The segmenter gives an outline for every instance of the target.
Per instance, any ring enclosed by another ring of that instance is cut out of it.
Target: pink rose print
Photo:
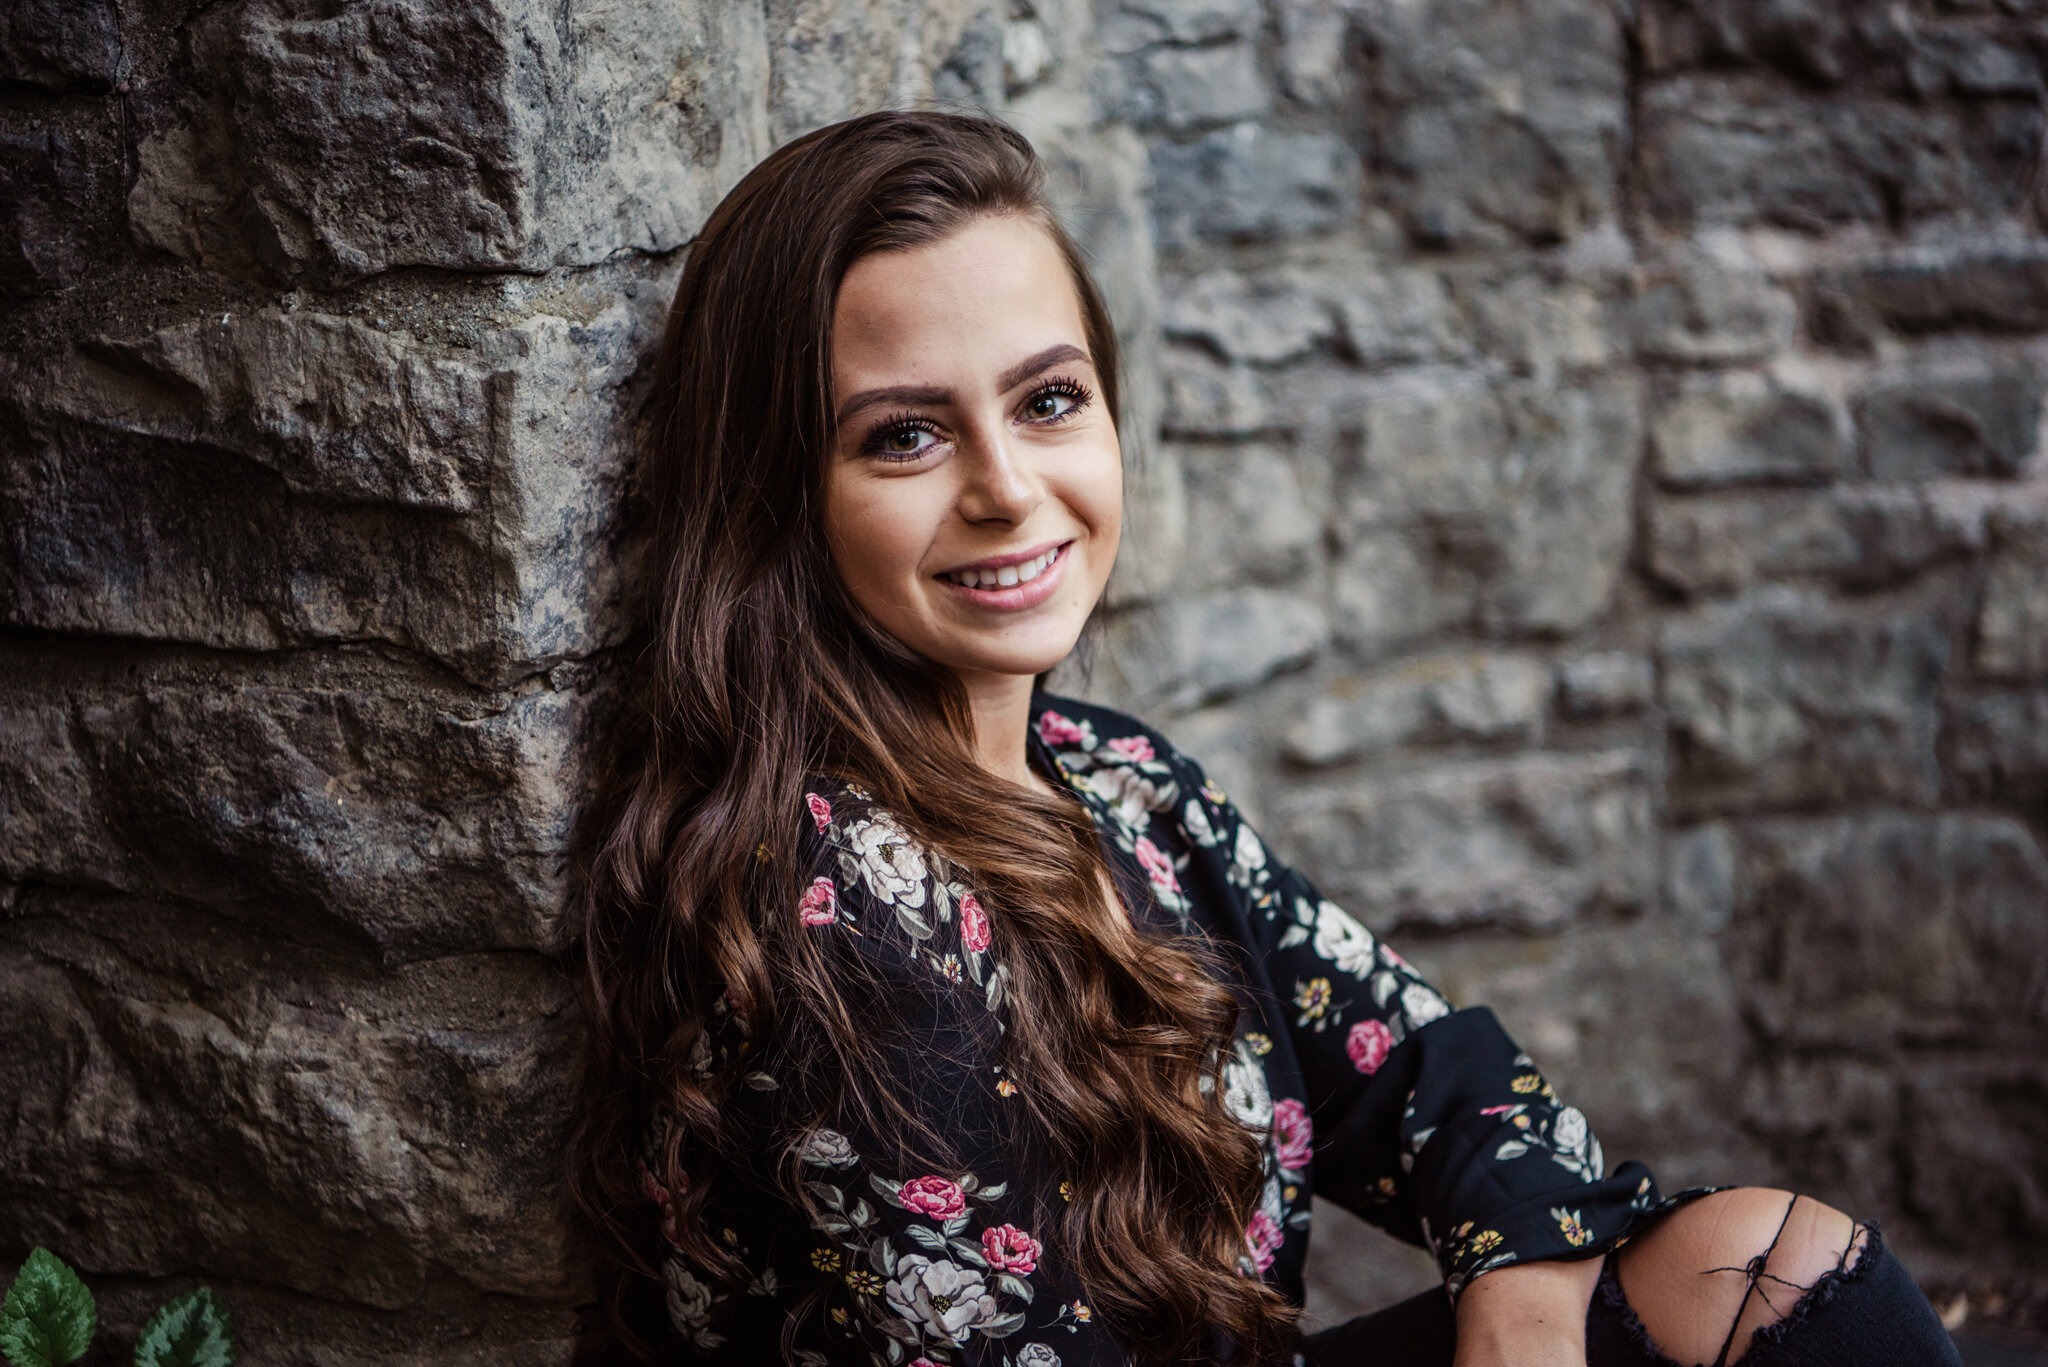
[[[828,877],[817,877],[803,895],[799,905],[800,919],[805,926],[819,926],[833,923],[837,918],[836,887]]]
[[[1376,1019],[1356,1023],[1350,1030],[1346,1044],[1347,1052],[1355,1068],[1363,1074],[1372,1075],[1383,1064],[1392,1047],[1392,1036],[1387,1026]]]
[[[1140,836],[1136,843],[1136,854],[1154,886],[1164,892],[1173,892],[1179,889],[1171,859],[1146,837]]]
[[[806,802],[818,831],[822,833],[827,829],[832,819],[832,809],[830,803],[818,794],[806,794]]]
[[[991,942],[991,931],[988,917],[975,895],[969,893],[960,902],[962,944],[968,951],[977,953],[987,950]]]
[[[1009,1223],[983,1231],[981,1238],[984,1255],[992,1269],[1027,1276],[1035,1270],[1037,1260],[1042,1252],[1041,1245],[1028,1234]]]
[[[938,1367],[931,1360],[921,1357],[912,1361],[908,1367]]]
[[[1279,1226],[1265,1210],[1253,1212],[1246,1229],[1246,1240],[1256,1272],[1263,1273],[1270,1268],[1283,1239]]]
[[[643,1195],[657,1206],[660,1213],[660,1230],[664,1238],[672,1245],[679,1244],[679,1239],[674,1208],[670,1193],[660,1184],[651,1172],[643,1166],[640,1170],[640,1186]],[[687,1190],[687,1177],[683,1189]]]
[[[1133,763],[1144,763],[1156,759],[1156,753],[1149,740],[1141,736],[1114,738],[1106,743],[1108,748],[1122,758]]]
[[[1081,726],[1060,714],[1048,710],[1040,719],[1037,726],[1041,737],[1049,746],[1075,745],[1085,744],[1088,738]]]
[[[899,1190],[899,1198],[908,1209],[938,1220],[947,1220],[965,1211],[965,1200],[961,1189],[956,1183],[936,1175],[927,1175],[905,1182]]]
[[[1312,1125],[1306,1109],[1302,1102],[1292,1099],[1282,1099],[1275,1102],[1274,1112],[1278,1162],[1282,1168],[1301,1169],[1309,1160],[1312,1153]]]

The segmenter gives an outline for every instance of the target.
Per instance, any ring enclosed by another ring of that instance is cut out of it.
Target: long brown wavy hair
[[[880,1002],[798,924],[800,802],[807,775],[833,774],[859,781],[923,843],[961,868],[988,909],[1009,992],[1001,1066],[1027,1081],[1021,1143],[1032,1167],[1067,1179],[1074,1197],[1041,1214],[1093,1306],[1141,1362],[1273,1361],[1291,1344],[1293,1309],[1241,1267],[1245,1224],[1263,1182],[1260,1145],[1224,1108],[1219,1075],[1239,1010],[1200,944],[1142,933],[1109,901],[1097,834],[1079,804],[1006,785],[973,762],[972,721],[958,680],[883,634],[846,594],[820,528],[825,457],[834,438],[829,365],[836,290],[858,258],[930,244],[985,216],[1015,215],[1042,226],[1068,261],[1109,412],[1117,413],[1118,345],[1099,292],[1046,202],[1040,165],[1026,139],[997,121],[954,114],[895,112],[861,117],[794,140],[759,165],[718,206],[690,251],[658,359],[655,423],[641,472],[653,519],[636,686],[586,822],[581,857],[582,975],[590,1033],[585,1092],[570,1152],[570,1186],[598,1250],[614,1329],[634,1343],[621,1307],[655,1255],[638,1166],[644,1160],[676,1201],[676,1236],[685,1255],[715,1276],[738,1273],[703,1225],[703,1203],[722,1172],[746,1171],[805,1201],[790,1165],[763,1174],[761,1139],[734,1121],[737,1066],[702,1078],[684,1064],[717,1010],[732,1010],[749,1029],[748,1072],[773,1058],[797,1130],[839,1108],[946,1169],[943,1136],[885,1078]],[[977,820],[996,801],[1004,820]]]

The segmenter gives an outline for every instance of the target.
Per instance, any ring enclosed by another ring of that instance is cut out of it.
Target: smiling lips
[[[977,606],[1004,610],[1018,610],[1035,606],[1049,597],[1056,586],[1071,542],[1066,542],[1038,553],[1025,560],[993,565],[988,562],[939,574],[938,579]]]

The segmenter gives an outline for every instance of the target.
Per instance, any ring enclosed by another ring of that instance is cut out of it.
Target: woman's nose
[[[1043,488],[1032,470],[1022,461],[1006,430],[999,428],[971,436],[962,454],[968,458],[961,463],[965,479],[959,498],[959,511],[968,522],[1021,524],[1043,499]]]

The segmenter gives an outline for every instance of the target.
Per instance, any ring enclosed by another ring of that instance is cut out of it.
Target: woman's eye
[[[1023,408],[1023,415],[1028,421],[1045,422],[1060,419],[1078,408],[1085,400],[1085,395],[1060,387],[1048,387],[1037,392],[1026,399]]]
[[[911,424],[898,424],[878,430],[868,441],[867,446],[872,453],[892,459],[906,460],[919,458],[939,442],[937,436],[927,428]]]

